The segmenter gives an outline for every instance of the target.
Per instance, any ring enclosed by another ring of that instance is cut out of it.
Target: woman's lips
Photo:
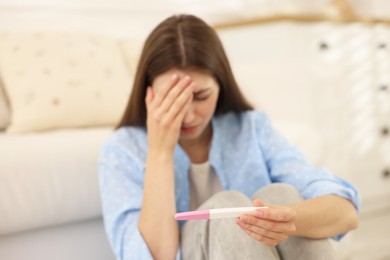
[[[187,133],[195,131],[195,128],[196,130],[197,126],[188,126],[190,127],[184,126],[186,127],[181,127],[182,132],[186,132]]]

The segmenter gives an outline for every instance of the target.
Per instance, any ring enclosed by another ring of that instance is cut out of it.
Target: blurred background
[[[129,1],[118,0],[0,0],[0,260],[48,259],[114,259],[104,232],[102,220],[96,167],[100,147],[110,134],[121,116],[129,95],[140,52],[145,38],[158,23],[172,14],[187,13],[199,16],[215,28],[222,39],[236,78],[243,92],[255,106],[269,114],[275,127],[300,149],[315,166],[327,168],[335,174],[353,183],[360,192],[362,203],[359,228],[334,245],[341,259],[390,259],[390,101],[390,1],[384,0],[136,0]]]

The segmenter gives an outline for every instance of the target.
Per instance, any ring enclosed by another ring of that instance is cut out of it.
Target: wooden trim
[[[221,23],[215,24],[213,27],[216,29],[224,29],[240,27],[247,26],[251,26],[271,23],[278,22],[287,22],[308,23],[323,22],[346,23],[361,23],[369,25],[376,24],[385,24],[390,25],[390,19],[365,18],[361,17],[337,18],[329,17],[318,15],[302,15],[298,16],[290,15],[279,15],[277,16],[255,17],[247,19],[242,19]]]
[[[215,24],[213,28],[220,29],[224,29],[265,24],[269,23],[278,22],[287,22],[308,23],[323,22],[346,23],[360,23],[369,25],[376,24],[385,24],[390,25],[390,19],[382,19],[366,17],[358,17],[354,11],[353,6],[346,0],[331,0],[329,7],[335,10],[335,16],[327,16],[318,14],[308,15],[284,15],[264,16],[254,17],[246,19],[241,19]]]

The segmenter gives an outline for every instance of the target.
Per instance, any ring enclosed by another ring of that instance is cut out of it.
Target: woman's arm
[[[175,188],[174,177],[174,150],[178,140],[182,122],[192,100],[193,85],[189,77],[179,80],[178,76],[174,75],[171,79],[155,87],[155,91],[149,86],[146,97],[148,140],[149,149],[146,164],[144,183],[144,191],[141,212],[138,227],[154,259],[174,259],[177,253],[179,242],[179,234],[178,225],[174,217],[176,210]]]
[[[291,236],[300,236],[317,239],[331,237],[344,233],[357,227],[358,223],[358,219],[356,210],[351,202],[341,197],[333,195],[324,195],[316,198],[305,200],[296,204],[283,206],[277,205],[265,205],[270,208],[244,215],[235,222],[249,235],[255,239],[269,246],[274,246]],[[261,201],[255,200],[253,206],[265,206]]]
[[[173,216],[176,212],[175,198],[174,179],[173,153],[164,153],[160,151],[149,151],[146,166],[146,170],[145,174],[143,199],[139,224],[139,229],[145,240],[152,254],[155,259],[174,259],[176,255],[178,247],[179,235],[178,226],[176,221]]]
[[[350,201],[338,196],[332,195],[324,195],[316,198],[305,200],[297,204],[289,205],[288,206],[295,210],[297,214],[296,224],[296,230],[292,235],[314,238],[320,238],[331,237],[348,232],[358,226],[358,218],[356,209]]]
[[[255,118],[256,132],[263,157],[269,171],[270,179],[274,182],[287,183],[297,188],[300,193],[306,200],[293,205],[270,205],[269,209],[257,212],[252,216],[240,218],[236,221],[247,233],[256,239],[268,245],[275,245],[292,235],[313,238],[322,238],[335,236],[357,227],[357,212],[355,208],[359,208],[359,200],[357,192],[351,184],[344,180],[332,175],[324,169],[312,167],[306,160],[303,155],[273,128],[270,121],[264,113],[256,113]]]

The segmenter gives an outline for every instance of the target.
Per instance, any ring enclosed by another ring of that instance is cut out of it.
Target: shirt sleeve
[[[110,243],[116,257],[116,259],[125,260],[135,259],[139,260],[144,259],[153,259],[145,242],[138,229],[138,222],[142,200],[143,188],[143,179],[140,181],[143,176],[142,169],[133,162],[128,154],[117,144],[108,143],[102,148],[98,165],[100,190],[102,203],[103,215],[106,232]]]
[[[308,199],[324,195],[336,195],[342,197],[351,201],[357,210],[359,210],[360,204],[360,199],[357,190],[347,181],[338,177],[333,175],[324,168],[316,168],[309,164],[302,153],[300,152],[272,127],[269,118],[263,113],[256,113],[256,127],[260,142],[261,147],[272,182],[281,182],[288,183],[296,187],[300,192],[304,199]],[[340,235],[333,238],[339,239],[344,235]]]

